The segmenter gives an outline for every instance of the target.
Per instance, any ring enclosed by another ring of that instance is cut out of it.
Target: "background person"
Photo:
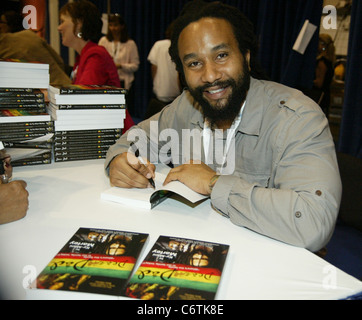
[[[65,66],[63,60],[59,55],[46,41],[31,30],[23,30],[22,25],[22,16],[14,11],[8,11],[1,15],[0,26],[0,59],[17,59],[30,62],[39,62],[49,64],[50,84],[53,85],[66,85],[72,83],[65,71]]]
[[[134,111],[134,87],[135,73],[139,68],[140,61],[139,60],[138,48],[134,40],[130,39],[128,33],[127,26],[122,16],[118,14],[112,14],[108,16],[108,30],[107,35],[102,37],[99,42],[99,45],[104,46],[113,59],[116,65],[118,74],[122,87],[128,89],[127,100],[127,106],[131,113]]]
[[[317,91],[319,97],[322,97],[318,102],[324,112],[328,115],[329,111],[330,101],[330,88],[331,84],[334,74],[335,52],[335,48],[334,43],[332,39],[329,35],[325,34],[320,34],[319,39],[318,52],[316,69],[315,74],[315,78],[313,82],[313,89]]]
[[[165,34],[166,38],[163,40],[156,41],[149,53],[148,60],[151,65],[151,74],[153,82],[153,91],[154,95],[151,99],[148,106],[145,117],[146,119],[161,111],[163,107],[164,107],[173,101],[181,92],[180,87],[179,76],[176,67],[169,54],[169,49],[171,42],[172,29],[173,23],[167,29]]]
[[[60,23],[58,30],[62,37],[62,44],[73,49],[79,54],[73,69],[72,79],[74,84],[87,85],[105,85],[121,87],[120,81],[118,76],[117,69],[112,58],[105,49],[97,44],[101,34],[102,23],[101,18],[101,14],[95,5],[88,1],[75,1],[67,4],[60,9]],[[124,124],[124,130],[126,131],[134,124],[132,118],[126,109],[126,118]]]

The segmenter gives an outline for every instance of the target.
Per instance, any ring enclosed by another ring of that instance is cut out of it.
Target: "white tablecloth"
[[[27,181],[30,198],[30,206],[26,217],[19,221],[0,226],[0,292],[5,299],[23,299],[37,297],[32,290],[26,289],[30,283],[80,227],[100,228],[149,233],[150,238],[140,260],[144,257],[160,234],[228,244],[230,249],[217,295],[217,299],[343,299],[362,291],[362,282],[338,269],[314,254],[304,249],[291,246],[263,236],[244,228],[233,225],[229,220],[221,216],[210,207],[210,201],[206,200],[196,207],[192,207],[175,199],[168,199],[153,210],[139,210],[99,199],[101,192],[109,187],[109,181],[103,170],[103,160],[56,163],[38,166],[14,168],[14,178]],[[55,297],[49,290],[36,290],[42,299]],[[98,295],[80,295],[80,298],[92,298]],[[71,298],[79,297],[75,294]]]

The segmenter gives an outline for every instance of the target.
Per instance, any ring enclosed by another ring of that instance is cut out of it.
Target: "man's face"
[[[247,91],[249,87],[250,76],[248,67],[249,61],[249,54],[243,55],[240,51],[230,23],[223,19],[211,18],[204,18],[190,24],[181,32],[178,43],[179,56],[182,62],[186,81],[191,93],[203,109],[204,115],[213,123],[219,120],[228,120],[233,121],[240,110],[242,102],[245,100]]]

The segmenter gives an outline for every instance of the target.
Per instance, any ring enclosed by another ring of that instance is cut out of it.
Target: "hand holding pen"
[[[147,167],[147,164],[141,156],[140,158],[139,150],[140,149],[136,148],[135,144],[132,142],[130,146],[133,150],[135,155],[135,157],[137,157],[141,164]],[[156,188],[155,183],[152,177],[151,176],[148,180],[150,184],[154,189]]]
[[[133,143],[128,152],[121,153],[112,160],[109,165],[109,176],[111,185],[123,188],[152,188],[154,183],[153,179],[154,175],[155,167],[152,163],[147,162],[146,160],[141,158],[138,151],[136,147]]]

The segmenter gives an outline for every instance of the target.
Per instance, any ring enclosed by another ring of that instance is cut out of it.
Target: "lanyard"
[[[230,128],[231,129],[227,129],[227,135],[226,144],[224,148],[222,161],[221,166],[217,170],[219,174],[222,174],[223,169],[233,138],[235,138],[235,132],[241,121],[242,115],[245,105],[245,100],[238,115],[233,122]],[[211,164],[214,159],[212,151],[210,155],[210,147],[212,142],[211,139],[213,134],[210,126],[209,122],[205,120],[204,124],[203,135],[203,144],[204,148],[205,160],[206,164]],[[216,143],[216,138],[215,141]]]

